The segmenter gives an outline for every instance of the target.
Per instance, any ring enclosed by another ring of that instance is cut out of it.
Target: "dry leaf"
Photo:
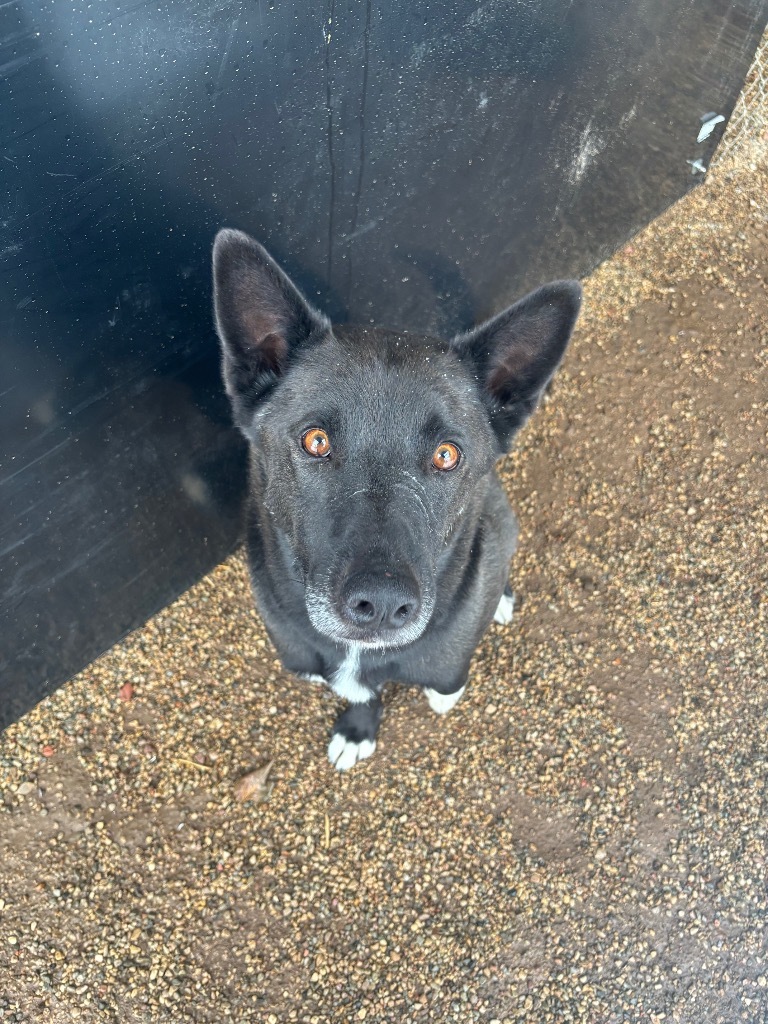
[[[273,761],[269,761],[266,765],[251,772],[239,779],[234,788],[234,797],[240,802],[253,801],[257,803],[265,802],[269,799],[275,783],[266,781],[273,765]]]

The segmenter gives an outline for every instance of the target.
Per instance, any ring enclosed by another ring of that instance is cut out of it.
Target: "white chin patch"
[[[424,688],[424,693],[432,710],[439,714],[444,714],[450,711],[458,702],[466,689],[466,685],[452,694],[446,695],[429,688]]]
[[[501,598],[494,614],[493,621],[498,624],[503,625],[507,625],[512,621],[515,604],[515,599],[514,595],[509,596],[504,593]]]
[[[342,734],[338,733],[333,735],[328,747],[328,757],[330,762],[339,771],[346,771],[353,767],[356,763],[369,757],[374,753],[376,746],[376,740],[364,740],[359,743],[347,740]]]

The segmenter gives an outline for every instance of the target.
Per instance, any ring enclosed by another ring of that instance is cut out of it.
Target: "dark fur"
[[[494,466],[533,409],[560,362],[578,313],[581,291],[575,282],[558,282],[539,289],[482,326],[450,342],[371,328],[336,329],[311,307],[262,247],[241,232],[221,231],[214,249],[215,306],[223,354],[223,372],[236,423],[251,444],[247,539],[253,587],[262,618],[287,671],[333,678],[352,643],[359,652],[359,697],[338,719],[333,731],[352,743],[375,739],[381,714],[380,694],[386,681],[395,680],[451,695],[465,686],[472,653],[491,621],[505,587],[516,540],[516,524]],[[333,447],[328,459],[315,459],[302,449],[301,436],[312,426],[328,431]],[[447,440],[459,446],[463,459],[451,473],[433,469],[431,458],[437,445]],[[373,608],[372,622],[359,621],[358,608]]]

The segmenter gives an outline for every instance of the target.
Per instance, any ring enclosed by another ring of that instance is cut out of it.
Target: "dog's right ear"
[[[213,253],[214,300],[217,330],[222,345],[224,382],[232,404],[235,421],[240,428],[247,431],[257,404],[279,379],[296,349],[318,342],[330,329],[329,321],[309,305],[293,283],[262,246],[242,232],[224,228],[216,236]]]

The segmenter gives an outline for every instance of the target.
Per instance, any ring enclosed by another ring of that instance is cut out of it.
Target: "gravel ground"
[[[417,692],[392,688],[375,758],[340,776],[327,764],[324,747],[338,705],[334,695],[283,674],[250,602],[243,558],[238,554],[7,731],[0,741],[0,1020],[29,1022],[485,1022],[768,1022],[767,796],[768,755],[766,439],[768,160],[756,152],[718,165],[707,183],[632,241],[586,283],[586,309],[559,383],[502,469],[521,522],[521,546],[512,571],[521,606],[511,627],[493,626],[478,652],[466,697],[448,717],[437,719]],[[235,781],[271,760],[273,788],[266,803],[236,801]]]

